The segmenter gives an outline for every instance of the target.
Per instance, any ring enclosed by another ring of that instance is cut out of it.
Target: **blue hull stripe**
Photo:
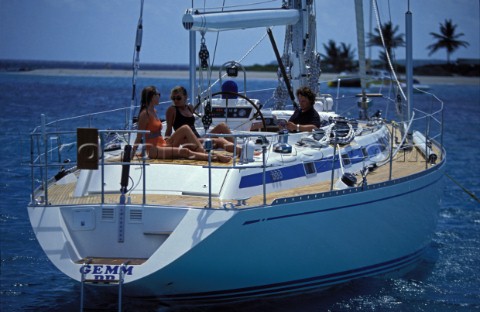
[[[201,302],[205,303],[210,302],[225,302],[246,299],[250,297],[268,296],[285,293],[295,293],[325,287],[355,279],[389,272],[407,267],[419,261],[424,249],[422,249],[411,254],[388,261],[372,265],[350,270],[297,280],[259,286],[228,290],[196,293],[160,296],[158,299],[168,301],[172,301]]]
[[[266,183],[268,184],[302,177],[306,176],[303,163],[295,164],[291,166],[266,171]],[[257,173],[242,177],[238,187],[241,188],[253,187],[262,185],[262,181],[263,173]],[[331,171],[332,169],[333,156],[314,161],[317,174],[320,173]],[[360,149],[356,149],[349,152],[348,154],[351,164],[355,164],[363,162],[365,160],[362,152]],[[367,146],[369,157],[373,157],[380,153],[381,151],[377,145],[371,145]],[[334,169],[340,169],[340,164],[338,160],[338,155],[336,155],[334,164],[333,165]],[[282,175],[278,175],[279,171]],[[274,175],[278,178],[273,178]]]

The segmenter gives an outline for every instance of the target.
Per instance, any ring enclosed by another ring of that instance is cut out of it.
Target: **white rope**
[[[334,138],[336,143],[342,144],[346,144],[350,143],[353,139],[355,135],[355,131],[353,130],[353,126],[349,123],[347,123],[349,130],[346,136],[344,137],[338,137],[336,136],[336,132],[334,132],[335,136]]]

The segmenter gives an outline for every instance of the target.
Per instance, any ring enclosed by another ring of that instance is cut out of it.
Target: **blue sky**
[[[140,12],[140,0],[0,0],[0,59],[51,60],[113,62],[124,62],[128,63],[132,62],[136,27]],[[469,48],[461,48],[452,55],[452,59],[463,58],[480,58],[480,0],[410,0],[410,9],[413,14],[414,26],[414,59],[446,59],[445,51],[441,50],[429,57],[426,47],[434,41],[429,32],[440,33],[439,24],[450,18],[457,27],[457,33],[462,32],[466,35],[460,38],[470,43]],[[145,0],[143,19],[144,31],[142,50],[140,57],[142,63],[177,64],[188,64],[188,32],[181,26],[181,18],[186,9],[191,7],[191,0]],[[333,38],[337,43],[344,42],[356,49],[355,15],[352,0],[330,0],[328,1],[316,1],[319,51],[325,53],[322,44]],[[218,49],[218,55],[226,55],[224,60],[219,56],[216,60],[217,64],[232,60],[237,60],[262,37],[266,29],[256,29],[233,32],[220,32],[220,42],[224,42]],[[404,23],[408,0],[377,0],[382,22],[391,21],[400,27],[400,33],[405,33]],[[246,65],[270,63],[275,60],[269,40],[265,38],[256,49],[255,53],[249,56],[242,62]],[[283,27],[275,27],[274,33],[281,52],[283,44]],[[212,55],[215,45],[216,34],[210,33],[207,36],[207,45]],[[369,1],[364,0],[365,12],[366,32],[369,32]],[[250,3],[258,0],[224,0],[227,4]],[[395,52],[398,59],[404,58],[404,50],[399,48]],[[208,1],[208,6],[215,6],[223,1]],[[377,58],[379,50],[372,50],[372,58]],[[280,0],[267,5],[277,7]],[[203,6],[203,2],[196,2],[197,7]],[[233,47],[240,42],[239,49]]]

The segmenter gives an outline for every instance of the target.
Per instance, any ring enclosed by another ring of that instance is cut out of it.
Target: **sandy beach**
[[[132,76],[132,71],[130,70],[87,69],[36,69],[36,70],[21,72],[15,72],[19,74],[39,75],[60,76],[82,76],[109,77],[113,76],[118,77],[127,77]],[[480,88],[480,77],[450,76],[415,76],[422,84],[433,85],[443,84],[474,85],[478,85]],[[138,77],[157,78],[189,78],[189,72],[184,70],[138,70]],[[247,73],[247,78],[260,79],[277,79],[276,73],[272,72],[263,72],[251,71]],[[338,74],[330,73],[323,73],[321,77],[321,81],[328,81],[335,80]]]

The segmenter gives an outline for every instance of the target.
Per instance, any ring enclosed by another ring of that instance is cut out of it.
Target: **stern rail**
[[[77,169],[75,142],[71,137],[77,132],[64,130],[56,122],[46,123],[44,116],[42,122],[42,127],[34,129],[30,137],[31,197],[31,205],[73,205],[119,203],[120,190],[113,192],[107,192],[103,189],[104,179],[103,172],[107,166],[122,166],[126,165],[142,167],[142,172],[146,173],[146,167],[158,163],[163,163],[159,160],[148,160],[144,155],[138,159],[128,163],[121,161],[122,147],[128,143],[126,138],[134,134],[141,133],[145,135],[146,131],[130,130],[99,130],[100,141],[99,148],[99,168],[102,172],[102,188],[99,194],[90,194],[80,197],[72,197],[74,184],[69,181],[78,177]],[[418,151],[434,151],[440,161],[444,159],[443,138],[443,103],[435,97],[431,96],[431,101],[416,109],[415,114],[410,121],[412,129],[419,130],[423,135],[422,144],[426,145]],[[144,186],[142,194],[129,194],[130,198],[127,203],[138,204],[170,205],[181,204],[188,207],[235,209],[243,208],[247,205],[237,205],[236,198],[232,198],[232,204],[214,196],[208,191],[208,197],[188,195],[149,194],[147,199],[147,191]],[[256,168],[262,169],[262,183],[263,193],[258,200],[256,195],[247,200],[249,205],[267,205],[275,200],[271,194],[266,193],[266,181],[265,174],[268,167],[265,157],[267,146],[262,146],[262,162],[250,163],[244,163],[234,158],[233,163],[225,164],[198,162],[194,164],[207,168],[210,176],[212,170],[220,170]],[[409,129],[405,122],[393,123],[389,126],[390,136],[389,140],[390,148],[390,155],[394,154],[394,149],[407,150],[415,147],[409,137]],[[278,133],[250,132],[244,132],[233,135],[214,135],[222,137],[231,136],[236,140],[246,140],[259,137],[266,140],[269,149]],[[395,99],[383,97],[386,108],[386,116],[390,115],[401,106]],[[390,162],[379,164],[389,166],[390,172],[387,181],[397,177],[394,157],[390,157]],[[379,116],[370,118],[367,122],[373,124],[386,122]],[[174,164],[193,164],[191,160],[168,161]],[[348,97],[343,98],[337,97],[334,106],[339,107]],[[343,110],[343,115],[352,115],[352,110]],[[140,183],[145,184],[146,175],[142,174]],[[423,164],[424,169],[428,169],[429,164],[425,160]],[[326,191],[332,191],[333,181],[329,181],[330,187]],[[372,183],[375,179],[370,175],[367,182]],[[212,199],[216,201],[212,206]],[[402,155],[407,155],[404,150]],[[67,118],[64,122],[70,122]],[[368,133],[368,127],[364,131]]]

